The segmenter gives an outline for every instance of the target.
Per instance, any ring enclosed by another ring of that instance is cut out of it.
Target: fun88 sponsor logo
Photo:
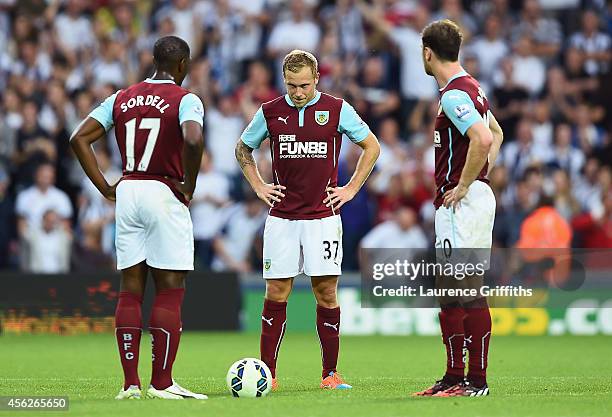
[[[301,158],[327,158],[328,145],[327,142],[319,141],[296,141],[296,135],[279,135],[279,153],[281,159],[292,158],[290,159]]]

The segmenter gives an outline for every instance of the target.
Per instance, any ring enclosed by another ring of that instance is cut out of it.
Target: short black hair
[[[166,69],[178,63],[183,59],[188,59],[190,56],[190,49],[187,43],[181,38],[174,36],[166,36],[156,40],[153,50],[153,54],[154,60],[157,66]]]
[[[453,62],[458,60],[459,51],[463,38],[461,30],[457,24],[450,20],[445,19],[433,22],[426,26],[422,33],[422,43],[424,47],[429,47],[436,55],[440,60]]]

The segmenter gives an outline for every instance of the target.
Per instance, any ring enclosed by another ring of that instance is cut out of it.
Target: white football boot
[[[147,398],[155,398],[166,399],[179,400],[187,398],[191,398],[199,400],[205,400],[209,398],[203,394],[194,393],[182,387],[172,380],[173,384],[167,388],[163,390],[157,390],[151,385],[147,391]]]
[[[131,385],[126,389],[121,389],[121,390],[115,398],[117,400],[130,399],[130,400],[134,399],[138,400],[141,399],[141,389],[136,385]]]

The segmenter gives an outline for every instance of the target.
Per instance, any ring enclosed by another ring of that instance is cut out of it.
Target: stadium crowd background
[[[433,121],[439,108],[436,82],[422,71],[420,31],[429,21],[448,17],[462,26],[465,36],[461,59],[465,69],[479,80],[505,133],[505,141],[490,183],[499,202],[493,240],[498,247],[510,247],[524,242],[577,247],[612,247],[612,105],[611,55],[612,1],[549,0],[433,1],[201,0],[145,1],[81,0],[0,0],[0,268],[47,273],[113,269],[113,208],[88,181],[69,148],[69,134],[94,107],[114,91],[152,75],[151,48],[158,37],[175,33],[189,42],[194,60],[185,86],[204,100],[206,151],[191,208],[196,242],[196,268],[258,273],[261,263],[261,237],[267,209],[247,188],[233,154],[236,140],[261,103],[284,93],[279,62],[294,47],[315,52],[320,64],[320,90],[344,98],[354,106],[381,141],[382,152],[374,173],[360,193],[342,209],[344,228],[344,270],[356,270],[359,247],[424,247],[433,244]],[[120,177],[120,159],[112,132],[106,142],[95,145],[101,168],[110,182]],[[340,185],[348,182],[361,150],[345,140],[339,167]],[[264,177],[271,178],[269,152],[265,146],[255,154]],[[520,227],[532,215],[531,227]]]

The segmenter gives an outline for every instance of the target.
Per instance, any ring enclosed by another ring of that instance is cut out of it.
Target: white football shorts
[[[451,259],[458,262],[470,259],[471,262],[485,262],[485,269],[489,269],[493,227],[495,218],[496,202],[495,197],[489,185],[476,179],[470,186],[466,194],[456,209],[440,206],[435,213],[435,228],[436,240],[435,244],[438,262],[442,261],[439,255],[443,254],[447,260]]]
[[[285,278],[292,278],[303,272],[310,277],[325,276],[337,276],[341,275],[342,249],[342,225],[340,216],[336,215],[320,219],[300,220],[292,220],[271,216],[267,217],[264,231],[263,260],[263,275],[264,279]]]
[[[135,265],[145,260],[150,267],[168,270],[194,270],[194,243],[192,222],[188,208],[181,202],[177,198],[166,184],[155,180],[124,180],[119,183],[116,192],[116,235],[117,269],[122,270]]]

